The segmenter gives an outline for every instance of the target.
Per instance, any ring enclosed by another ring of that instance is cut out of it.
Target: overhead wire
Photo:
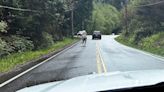
[[[26,12],[41,12],[39,11],[29,9],[25,9],[12,7],[0,5],[0,8],[10,9],[13,10]]]
[[[148,4],[136,6],[133,7],[139,7],[137,8],[144,7],[145,7],[157,5],[163,3],[164,3],[164,1],[158,1],[160,2],[150,3],[152,4]]]

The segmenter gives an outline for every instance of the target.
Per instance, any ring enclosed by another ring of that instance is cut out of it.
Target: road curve
[[[145,52],[134,49],[121,44],[114,40],[114,38],[117,36],[105,36],[103,40],[99,42],[101,50],[101,53],[103,57],[105,63],[107,67],[108,72],[117,71],[127,71],[144,70],[160,69],[164,69],[164,59],[162,58],[156,57],[152,55],[145,53]]]
[[[64,80],[79,76],[86,75],[94,73],[100,73],[118,71],[126,71],[141,70],[160,69],[164,69],[164,61],[163,59],[159,59],[153,56],[145,54],[141,52],[123,45],[119,43],[114,40],[115,36],[109,35],[105,35],[107,36],[102,36],[102,40],[92,40],[90,35],[88,38],[86,46],[82,46],[80,43],[72,48],[68,50],[54,58],[35,69],[26,74],[10,83],[5,86],[0,88],[0,92],[15,92],[15,91],[25,87],[49,82],[56,81]]]

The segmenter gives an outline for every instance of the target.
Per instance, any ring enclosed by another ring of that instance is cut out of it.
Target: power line
[[[26,12],[39,12],[39,11],[27,9],[18,8],[6,6],[0,5],[0,8],[10,9],[13,10]]]
[[[164,3],[164,1],[160,1],[158,2],[149,4],[137,6],[134,7],[144,7],[157,5],[163,3]]]

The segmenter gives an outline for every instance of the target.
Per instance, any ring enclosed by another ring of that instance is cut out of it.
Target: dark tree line
[[[9,54],[15,52],[20,52],[30,50],[34,50],[39,49],[46,48],[52,45],[57,41],[61,40],[66,37],[70,37],[72,35],[71,32],[71,11],[73,8],[74,12],[74,22],[75,32],[79,31],[80,30],[85,29],[86,26],[92,11],[92,0],[41,0],[1,0],[0,3],[1,6],[7,6],[7,8],[5,7],[1,7],[0,10],[0,56]],[[70,7],[70,6],[74,1],[74,7]],[[82,29],[82,25],[84,25],[83,27]]]
[[[146,1],[141,0],[135,1],[136,0],[129,2],[127,6],[127,10],[128,14],[127,13],[128,19],[126,20],[128,23],[128,29],[126,30],[124,30],[125,35],[128,36],[132,36],[132,34],[134,38],[134,42],[137,44],[143,40],[141,39],[145,39],[143,38],[149,37],[155,34],[157,34],[163,32],[164,28],[163,26],[164,20],[163,21],[164,15],[164,1],[162,4],[162,2],[157,4],[155,3],[162,1],[160,0],[144,0]]]
[[[129,0],[128,4],[127,2],[127,8],[125,5],[121,11],[122,13],[122,20],[123,25],[122,34],[121,38],[127,43],[135,46],[141,49],[152,52],[157,54],[164,55],[164,17],[164,1],[162,0]],[[127,10],[127,14],[126,15],[126,10]],[[126,19],[125,15],[126,16],[128,17]]]

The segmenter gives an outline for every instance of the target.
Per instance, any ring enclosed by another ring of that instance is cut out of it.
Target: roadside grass
[[[129,40],[132,38],[127,39],[126,37],[122,36],[122,35],[116,38],[115,39],[119,42],[127,46],[128,46],[139,49],[145,51],[152,53],[157,55],[164,56],[164,33],[158,33],[160,34],[156,34],[150,37],[148,37],[144,39],[142,39],[142,41],[137,45],[135,44],[131,41]]]
[[[73,43],[74,42],[78,41],[76,40],[78,39],[73,39],[67,38],[62,41],[59,41],[57,42],[52,46],[51,47],[40,50],[34,51],[30,51],[19,53],[12,54],[7,56],[0,59],[0,73],[7,72],[15,68],[16,68],[16,66],[24,64],[34,59],[36,59],[43,55],[45,55],[53,51],[59,50],[59,49],[63,48],[63,47]]]

